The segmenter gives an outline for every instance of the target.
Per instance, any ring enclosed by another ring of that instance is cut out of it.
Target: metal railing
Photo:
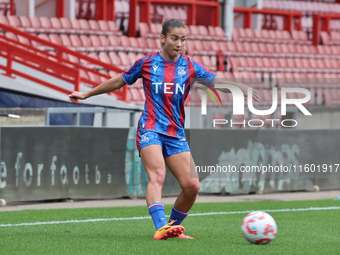
[[[107,127],[108,119],[108,113],[119,113],[126,112],[130,113],[129,122],[129,126],[134,128],[135,124],[135,113],[143,111],[140,109],[125,109],[119,108],[119,109],[100,107],[53,107],[51,108],[46,108],[46,126],[50,126],[50,114],[63,113],[69,114],[73,114],[73,125],[76,126],[80,126],[80,114],[83,113],[102,113],[102,125],[103,127]]]

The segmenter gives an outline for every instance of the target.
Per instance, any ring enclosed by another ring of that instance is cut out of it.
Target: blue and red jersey
[[[147,130],[152,130],[159,133],[179,138],[185,138],[184,127],[185,116],[184,103],[190,90],[190,78],[205,78],[210,79],[211,83],[218,77],[200,64],[181,54],[176,61],[169,61],[162,57],[160,51],[146,56],[138,60],[128,69],[122,73],[122,78],[128,85],[132,85],[139,78],[143,78],[143,86],[146,99],[144,109],[139,121],[137,132],[143,132]]]

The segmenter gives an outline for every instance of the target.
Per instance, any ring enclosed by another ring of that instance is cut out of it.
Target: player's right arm
[[[102,83],[91,90],[87,92],[82,92],[74,91],[69,97],[72,102],[76,102],[78,99],[83,100],[84,100],[90,97],[101,94],[110,92],[119,89],[125,85],[127,85],[126,84],[121,75],[121,74],[118,75]]]

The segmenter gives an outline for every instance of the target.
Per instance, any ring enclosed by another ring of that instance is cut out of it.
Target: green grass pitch
[[[30,210],[10,212],[0,212],[0,254],[210,254],[339,254],[339,225],[339,217],[340,209],[327,210],[269,212],[277,222],[279,232],[273,242],[267,245],[252,245],[245,240],[240,230],[241,222],[247,213],[241,213],[220,215],[188,216],[183,225],[186,229],[185,234],[195,237],[195,240],[175,239],[155,241],[153,237],[155,230],[151,219],[118,220],[39,225],[13,226],[3,226],[7,224],[29,223],[55,221],[120,218],[148,216],[147,207],[143,206],[136,207],[97,208],[75,209],[35,210]],[[232,212],[252,210],[281,209],[307,208],[314,207],[340,207],[340,201],[330,199],[326,200],[284,202],[267,201],[257,202],[240,202],[195,204],[190,213],[192,214],[214,212]],[[171,205],[167,205],[165,208],[168,215],[171,210]]]

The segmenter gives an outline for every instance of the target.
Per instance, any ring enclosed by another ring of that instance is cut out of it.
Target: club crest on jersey
[[[178,67],[178,75],[186,75],[185,67]]]
[[[158,66],[156,65],[151,66],[153,67],[154,72],[156,72],[158,68]]]

